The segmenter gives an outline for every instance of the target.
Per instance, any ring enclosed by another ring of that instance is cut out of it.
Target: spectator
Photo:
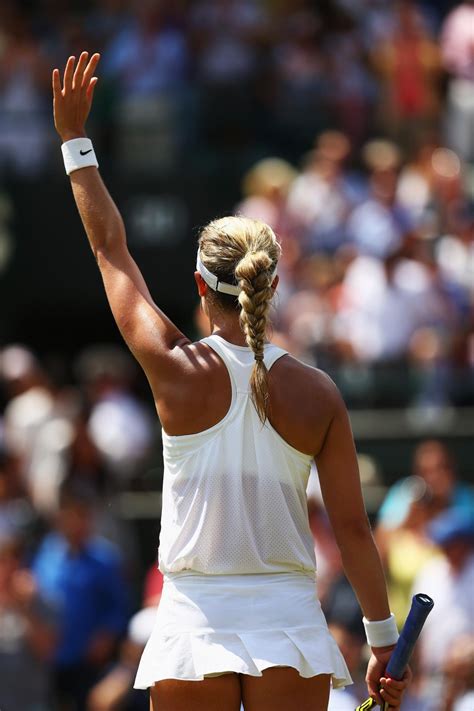
[[[133,361],[118,347],[97,345],[85,350],[80,356],[76,365],[78,376],[84,385],[90,405],[90,414],[88,424],[88,433],[94,445],[102,457],[108,470],[112,486],[120,489],[125,482],[131,482],[149,451],[152,439],[152,423],[150,415],[133,393],[131,386],[135,373]]]
[[[334,580],[327,594],[323,604],[329,627],[343,655],[354,682],[353,686],[340,690],[331,690],[328,711],[352,711],[367,696],[367,688],[365,684],[362,670],[366,645],[366,639],[359,604],[345,576],[341,573],[338,578]]]
[[[334,621],[328,623],[330,631],[343,655],[352,677],[355,681],[360,675],[360,670],[363,660],[363,654],[365,646],[365,637],[359,633],[358,634],[345,625]],[[331,689],[328,708],[328,711],[354,711],[355,707],[361,702],[366,694],[366,691],[361,693],[361,684],[359,683],[358,688]]]
[[[55,527],[43,540],[34,560],[33,571],[42,593],[57,604],[61,612],[58,642],[54,657],[55,687],[60,700],[75,711],[85,711],[85,700],[90,689],[97,681],[105,666],[113,659],[118,641],[125,630],[127,611],[127,585],[121,570],[121,560],[115,548],[110,543],[93,535],[94,511],[95,499],[90,489],[83,483],[74,482],[70,484],[66,482],[61,491],[60,506]]]
[[[284,160],[276,158],[267,158],[257,162],[244,176],[242,182],[243,201],[236,206],[236,213],[252,219],[260,220],[269,224],[279,237],[282,248],[282,255],[279,265],[279,290],[286,298],[291,288],[292,271],[300,254],[299,246],[294,237],[296,225],[288,210],[288,195],[298,174],[292,166]]]
[[[212,145],[225,146],[245,145],[255,135],[258,118],[257,105],[259,99],[256,90],[260,73],[258,61],[268,30],[268,18],[263,4],[254,0],[198,0],[190,10],[190,32],[196,56],[196,76],[199,93],[200,117],[202,137]]]
[[[444,678],[442,694],[443,698],[441,711],[470,711],[474,706],[474,634],[458,637],[449,651],[443,669]]]
[[[446,136],[448,144],[466,161],[474,161],[474,5],[473,0],[467,0],[456,5],[443,23],[441,34],[441,52],[444,65],[450,76],[448,92],[448,105],[446,115]]]
[[[0,375],[5,385],[8,399],[4,414],[5,440],[7,446],[11,452],[19,461],[21,470],[25,472],[29,472],[35,441],[42,426],[50,420],[53,415],[54,407],[54,397],[47,377],[33,353],[21,345],[9,345],[0,354]]]
[[[287,162],[278,158],[266,158],[256,163],[244,176],[242,183],[242,188],[245,198],[236,208],[236,212],[252,219],[257,219],[265,222],[271,226],[279,235],[284,240],[292,234],[292,224],[287,212],[287,200],[288,194],[297,175],[295,169]]]
[[[88,700],[88,711],[114,711],[119,706],[127,711],[149,711],[149,695],[141,690],[133,690],[133,683],[138,667],[139,660],[153,628],[160,599],[163,585],[163,576],[154,564],[147,572],[145,582],[142,608],[129,621],[127,637],[121,645],[118,663],[107,674],[91,691]]]
[[[75,455],[76,426],[74,422],[77,408],[77,392],[72,388],[61,391],[54,387],[48,375],[32,352],[22,346],[10,345],[0,355],[0,375],[3,379],[10,397],[4,413],[6,447],[17,462],[23,485],[32,503],[39,513],[48,516],[57,509],[59,487],[67,475],[70,463]]]
[[[24,177],[31,177],[36,175],[43,169],[52,139],[52,128],[47,117],[44,90],[49,83],[49,68],[39,43],[33,35],[29,16],[19,8],[18,3],[3,1],[0,10],[0,173],[4,174],[10,170]]]
[[[259,42],[265,37],[267,17],[264,9],[254,0],[199,0],[191,10],[191,26],[198,57],[198,79],[206,87],[237,88],[242,84],[248,86],[257,68]]]
[[[334,337],[338,341],[347,341],[358,360],[373,363],[384,363],[400,372],[414,335],[422,327],[447,322],[448,318],[445,307],[445,301],[427,268],[417,260],[405,259],[399,252],[385,258],[382,262],[372,256],[358,256],[349,265],[343,279],[342,294],[333,324]],[[388,393],[384,391],[383,396],[388,397]]]
[[[32,575],[22,564],[22,544],[17,536],[0,532],[0,708],[4,711],[49,711],[52,703],[50,669],[49,663],[54,649],[56,631],[56,614],[54,609],[38,591]]]
[[[348,221],[347,228],[348,237],[355,245],[360,253],[382,259],[394,254],[400,247],[404,239],[410,231],[411,225],[407,212],[397,203],[396,192],[398,173],[401,162],[401,155],[399,149],[393,143],[383,140],[375,140],[366,144],[363,149],[363,156],[370,173],[370,195],[366,200],[360,201],[352,213]]]
[[[275,45],[274,54],[275,94],[273,111],[278,129],[279,137],[289,148],[301,154],[315,133],[327,127],[328,121],[327,96],[328,90],[327,59],[322,50],[321,43],[321,22],[317,15],[307,7],[301,8],[297,5],[296,9],[289,13],[282,25],[279,41]]]
[[[410,0],[401,0],[396,3],[395,22],[392,32],[380,45],[376,45],[373,55],[375,69],[384,75],[383,89],[380,94],[380,114],[384,132],[399,140],[405,148],[412,148],[420,134],[433,127],[439,111],[439,99],[437,85],[440,71],[440,61],[437,47],[427,30],[418,7]]]
[[[288,209],[291,217],[295,223],[296,233],[300,238],[306,254],[317,251],[334,253],[340,245],[346,241],[346,221],[359,196],[354,183],[347,174],[344,165],[351,151],[351,145],[347,136],[336,131],[326,131],[318,137],[315,150],[309,154],[303,171],[293,184],[288,201]]]
[[[166,26],[164,4],[150,0],[134,2],[134,13],[127,27],[118,34],[107,48],[104,57],[104,73],[116,81],[122,99],[137,96],[151,96],[163,93],[173,94],[179,89],[186,77],[187,52],[185,39],[181,33],[175,29]]]
[[[390,604],[391,609],[400,625],[404,622],[409,610],[411,601],[411,593],[414,581],[420,569],[439,552],[427,534],[427,526],[439,511],[435,502],[433,501],[426,483],[419,477],[413,477],[405,481],[407,489],[411,489],[411,501],[405,520],[398,526],[382,533],[379,528],[376,532],[377,539],[380,543],[379,548],[386,570]]]
[[[111,40],[104,53],[104,74],[115,103],[115,111],[110,114],[117,127],[116,143],[121,170],[142,174],[146,172],[154,174],[172,169],[184,140],[183,134],[185,117],[188,64],[187,39],[179,28],[168,25],[166,14],[166,3],[153,0],[135,0],[131,17],[125,27]]]
[[[467,513],[474,511],[474,496],[470,487],[457,480],[455,465],[452,455],[444,444],[435,440],[428,440],[423,442],[416,448],[413,459],[413,475],[421,480],[426,486],[426,492],[431,501],[431,508],[439,513],[449,509],[453,509]],[[408,515],[413,498],[413,480],[404,478],[395,483],[389,491],[380,509],[378,523],[380,527],[386,530],[401,525]]]
[[[16,463],[0,445],[0,537],[4,531],[11,531],[16,535],[22,534],[26,536],[31,533],[37,518],[37,513],[29,500],[28,500],[24,485],[21,481]]]
[[[435,598],[435,606],[426,623],[420,638],[420,664],[422,671],[433,680],[433,693],[439,694],[439,688],[435,689],[437,679],[441,675],[451,647],[456,640],[463,635],[474,635],[474,600],[472,593],[474,586],[474,508],[467,512],[460,512],[455,509],[450,509],[441,514],[429,526],[428,531],[431,538],[442,550],[444,556],[434,559],[421,569],[412,589],[414,593],[423,592]]]
[[[354,146],[359,147],[368,136],[372,109],[377,90],[376,83],[370,73],[360,27],[353,21],[343,18],[336,29],[330,31],[325,42],[325,52],[328,56],[330,81],[329,92],[329,106],[334,124],[346,134]],[[352,2],[347,9],[351,10]]]

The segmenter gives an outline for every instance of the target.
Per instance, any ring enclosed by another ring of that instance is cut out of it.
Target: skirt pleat
[[[317,598],[315,582],[309,576],[296,573],[237,576],[206,576],[189,574],[166,576],[161,600],[153,630],[143,653],[135,681],[134,688],[146,688],[163,679],[201,680],[208,675],[229,672],[261,676],[264,669],[276,666],[289,666],[297,669],[302,677],[331,674],[333,688],[339,688],[352,683],[345,661],[329,631]]]

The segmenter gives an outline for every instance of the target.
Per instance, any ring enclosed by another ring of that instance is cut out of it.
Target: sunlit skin
[[[163,428],[170,435],[188,434],[207,429],[221,420],[230,407],[231,389],[227,369],[215,352],[203,342],[192,343],[156,305],[137,265],[128,251],[123,221],[96,168],[88,167],[74,171],[70,176],[73,193],[91,248],[100,270],[109,304],[121,334],[146,374]],[[315,457],[325,504],[340,550],[345,572],[355,590],[366,618],[373,620],[387,619],[390,614],[383,571],[364,508],[355,449],[347,411],[337,388],[323,372],[303,364],[288,355],[276,362],[269,375],[270,421],[279,434],[296,449]],[[295,669],[277,667],[265,671],[262,677],[237,676],[233,673],[196,682],[165,680],[156,684],[151,693],[154,711],[238,711],[242,694],[247,711],[287,711],[290,705],[303,711],[326,708],[330,677],[323,675],[304,680]],[[73,56],[69,58],[61,81],[59,70],[53,72],[54,115],[56,128],[63,142],[83,135],[97,80],[94,74],[100,57],[83,52],[77,62]],[[383,675],[393,647],[373,648],[367,674],[369,693],[381,703],[383,698],[397,708],[411,675],[409,671],[402,682],[387,680]],[[237,346],[246,344],[235,311],[222,309],[209,294],[209,288],[196,273],[197,290],[213,331]]]

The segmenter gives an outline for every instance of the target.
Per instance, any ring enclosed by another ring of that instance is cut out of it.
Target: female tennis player
[[[305,365],[267,341],[268,311],[278,280],[276,270],[281,249],[272,230],[263,223],[234,216],[214,221],[200,232],[195,280],[203,309],[212,326],[212,335],[192,344],[154,303],[138,267],[128,252],[123,222],[99,175],[93,147],[84,130],[97,80],[94,74],[100,55],[83,53],[77,62],[70,56],[62,80],[56,68],[53,73],[54,117],[74,195],[118,328],[148,378],[163,430],[165,474],[158,564],[166,579],[154,629],[141,659],[135,683],[136,688],[150,688],[152,711],[238,711],[242,701],[246,711],[325,711],[330,688],[352,683],[345,662],[328,630],[316,594],[313,544],[308,522],[305,491],[312,460],[316,459],[324,500],[343,559],[345,571],[359,599],[372,652],[367,674],[369,694],[398,708],[410,673],[400,682],[384,678],[384,671],[397,637],[394,618],[390,615],[383,572],[364,508],[352,435],[345,406],[334,384],[324,373]]]

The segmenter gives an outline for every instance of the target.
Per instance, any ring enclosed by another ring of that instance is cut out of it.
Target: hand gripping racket
[[[385,671],[385,675],[396,680],[401,680],[408,664],[417,640],[428,615],[431,611],[434,605],[434,601],[426,594],[416,594],[412,599],[411,608],[397,643],[393,651]],[[370,698],[357,707],[356,711],[368,711],[378,705],[374,699]],[[384,711],[390,708],[385,702]]]

